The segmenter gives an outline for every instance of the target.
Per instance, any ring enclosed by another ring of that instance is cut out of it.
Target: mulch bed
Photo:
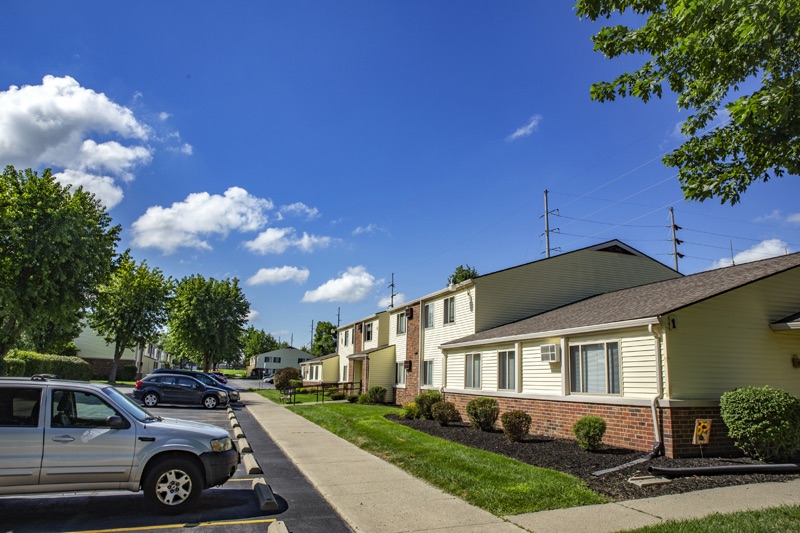
[[[485,432],[476,430],[465,424],[457,424],[443,427],[433,420],[405,420],[396,415],[387,415],[387,419],[437,437],[512,458],[531,465],[560,471],[582,479],[590,488],[614,501],[618,501],[682,493],[710,488],[764,482],[786,481],[800,476],[783,474],[752,474],[697,476],[675,478],[668,483],[646,487],[640,487],[628,481],[630,477],[651,475],[646,468],[650,465],[673,468],[738,465],[743,464],[761,464],[757,461],[746,458],[691,458],[671,459],[660,457],[612,473],[593,477],[592,472],[614,467],[644,456],[644,452],[608,447],[598,452],[588,452],[580,448],[575,441],[558,439],[542,436],[530,435],[522,442],[510,443],[505,441],[502,431]],[[795,457],[793,462],[800,462],[800,457]]]

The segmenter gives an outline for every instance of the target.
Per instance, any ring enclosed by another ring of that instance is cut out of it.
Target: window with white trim
[[[347,373],[348,368],[347,365],[343,365],[345,366],[342,366],[341,380],[342,382],[346,382],[347,381],[348,371]]]
[[[443,323],[446,324],[453,323],[455,320],[455,295],[445,299],[444,302],[444,309],[443,313],[444,315],[444,319]]]
[[[434,307],[433,303],[425,304],[424,313],[424,328],[430,328],[434,327]]]
[[[570,391],[574,393],[601,394],[620,394],[621,372],[618,342],[609,342],[578,345],[570,345],[569,349],[570,355]]]
[[[405,312],[402,312],[397,315],[396,333],[399,335],[406,334],[406,316]]]
[[[349,344],[349,335],[350,331],[348,330],[347,329],[344,333],[343,344],[344,346],[348,346]]]
[[[364,329],[364,337],[365,341],[371,341],[373,337],[373,323],[369,322],[371,323],[366,323]]]
[[[406,381],[406,374],[404,362],[400,362],[395,364],[395,385],[405,385]]]
[[[502,351],[498,352],[498,389],[505,390],[516,390],[516,359],[514,350],[510,350],[508,351]]]
[[[472,388],[479,389],[481,386],[481,354],[466,354],[465,359],[465,388]]]
[[[423,363],[423,386],[433,386],[434,361],[433,360],[424,360]]]

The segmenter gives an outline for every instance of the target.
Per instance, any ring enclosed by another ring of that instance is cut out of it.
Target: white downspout
[[[655,440],[654,449],[661,449],[663,446],[659,429],[658,418],[658,403],[663,395],[663,385],[662,380],[663,376],[661,350],[661,338],[660,333],[655,330],[653,324],[648,324],[648,331],[653,337],[655,342],[656,376],[656,381],[657,389],[656,394],[651,401],[651,411],[653,419],[654,429],[654,436]]]

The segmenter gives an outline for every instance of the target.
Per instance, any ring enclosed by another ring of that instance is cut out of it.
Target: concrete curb
[[[239,423],[237,418],[233,417],[229,420],[229,421],[232,428],[237,428],[241,427]]]
[[[290,533],[286,527],[283,521],[278,521],[270,524],[267,531],[269,533]]]
[[[265,511],[274,512],[279,510],[279,506],[270,485],[262,478],[257,478],[252,481],[252,488],[259,502],[260,510]]]
[[[246,470],[248,474],[252,475],[255,474],[262,474],[263,472],[257,461],[252,453],[246,453],[241,455],[242,463]]]

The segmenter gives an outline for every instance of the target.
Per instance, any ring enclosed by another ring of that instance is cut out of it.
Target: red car
[[[219,381],[224,384],[227,384],[227,378],[220,372],[213,371],[208,373],[211,375]]]

